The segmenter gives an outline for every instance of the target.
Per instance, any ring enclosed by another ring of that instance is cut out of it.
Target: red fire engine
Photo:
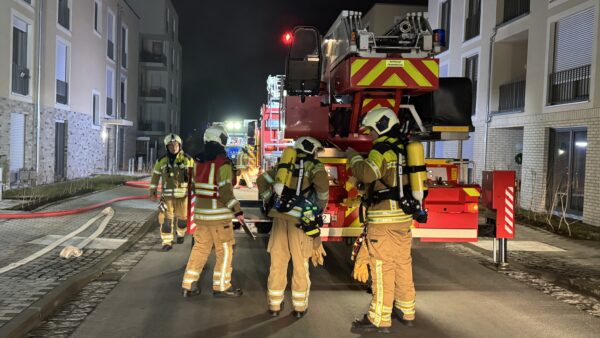
[[[362,26],[360,12],[343,11],[324,37],[313,27],[296,27],[288,40],[290,45],[285,74],[281,109],[277,116],[282,137],[293,139],[302,136],[311,136],[323,141],[327,148],[318,155],[328,170],[330,182],[329,202],[324,214],[323,240],[335,241],[360,235],[363,226],[359,221],[359,191],[350,181],[351,173],[343,151],[349,147],[366,153],[370,148],[372,139],[358,133],[359,121],[364,114],[376,107],[389,107],[398,113],[404,129],[412,140],[427,142],[456,140],[462,143],[473,129],[471,118],[471,81],[465,78],[438,78],[438,60],[433,56],[442,50],[444,42],[437,38],[440,31],[433,31],[423,13],[409,13],[382,36],[377,36]],[[430,217],[426,224],[414,223],[413,236],[426,241],[477,241],[479,186],[466,184],[464,179],[468,165],[464,160],[425,160],[430,175],[429,194],[424,203]],[[268,119],[263,108],[263,129]],[[262,141],[268,143],[266,135]]]

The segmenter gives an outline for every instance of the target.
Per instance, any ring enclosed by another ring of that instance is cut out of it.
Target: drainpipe
[[[121,94],[121,76],[122,52],[121,48],[122,40],[121,42],[122,36],[121,28],[122,26],[122,11],[121,4],[117,2],[117,13],[115,34],[116,72],[116,101],[116,114],[115,118],[120,120],[122,112],[121,111],[121,103],[122,99]],[[119,125],[115,123],[115,149],[114,172],[118,174],[119,168]]]
[[[493,50],[493,46],[495,41],[495,37],[497,33],[497,28],[493,26],[492,30],[493,32],[490,38],[489,56],[488,69],[489,74],[488,79],[488,87],[486,107],[485,134],[484,132],[484,161],[483,170],[487,170],[488,139],[489,128],[492,118],[490,106],[491,96],[491,88],[492,72]]]
[[[40,164],[40,150],[41,116],[41,100],[40,96],[41,90],[41,80],[42,58],[42,46],[43,38],[42,36],[44,31],[43,26],[44,20],[43,22],[44,1],[38,1],[38,37],[37,46],[38,44],[37,53],[37,74],[35,90],[36,100],[35,106],[36,114],[36,176],[40,175],[39,174]]]

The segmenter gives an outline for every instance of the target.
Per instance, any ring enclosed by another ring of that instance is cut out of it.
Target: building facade
[[[145,159],[146,165],[151,165],[155,159],[165,153],[163,138],[169,132],[180,134],[182,66],[182,50],[178,39],[179,29],[179,17],[170,0],[130,0],[132,7],[141,15],[139,47],[140,51],[139,58],[140,65],[139,84],[139,106],[137,148],[137,155]]]
[[[520,207],[533,211],[563,213],[600,227],[600,209],[594,207],[600,203],[600,120],[600,77],[598,36],[600,32],[598,22],[600,2],[593,0],[553,0],[545,1],[513,0],[486,1],[476,0],[429,0],[430,21],[432,26],[446,29],[449,49],[440,55],[440,76],[467,76],[473,80],[474,99],[473,122],[476,129],[464,153],[475,162],[476,177],[479,181],[482,169],[517,170],[520,187]],[[446,142],[436,147],[437,156],[456,157],[457,142]]]
[[[0,63],[0,72],[9,81],[0,81],[0,166],[5,169],[4,181],[12,184],[41,184],[87,176],[94,173],[125,169],[129,159],[135,156],[135,125],[137,121],[138,81],[137,51],[139,18],[124,0],[11,0],[0,2],[0,49],[5,61]]]

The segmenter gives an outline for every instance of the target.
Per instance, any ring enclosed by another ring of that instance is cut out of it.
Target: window
[[[176,32],[176,22],[175,18],[173,18],[172,23],[173,27],[172,28],[172,39],[175,40]]]
[[[114,104],[114,93],[115,95],[114,88],[114,72],[111,68],[107,68],[106,75],[106,115],[109,116],[113,116]]]
[[[166,22],[165,30],[168,34],[169,30],[169,26],[170,26],[169,22],[170,18],[170,11],[168,7],[167,6],[166,13],[165,12],[166,16],[165,18]]]
[[[124,120],[127,116],[127,107],[126,103],[127,93],[127,81],[126,77],[122,77],[120,81],[120,117]]]
[[[68,84],[69,66],[69,46],[65,43],[57,39],[56,50],[55,66],[56,86],[56,103],[66,105],[69,103],[69,88]]]
[[[94,14],[93,19],[94,31],[99,34],[101,34],[101,29],[102,29],[101,25],[102,19],[102,13],[101,4],[98,0],[94,1]]]
[[[529,13],[530,5],[530,0],[504,0],[503,6],[503,19],[502,23],[504,23],[521,16]]]
[[[121,65],[123,68],[127,68],[128,44],[128,30],[126,26],[122,26],[121,33],[121,45],[122,43],[121,49],[122,53],[121,58]]]
[[[549,76],[548,101],[549,105],[589,100],[591,66],[593,57],[594,33],[594,9],[593,7],[560,19],[554,26],[554,51],[551,74]]]
[[[100,93],[95,91],[92,94],[92,109],[93,125],[95,126],[99,126],[100,124]]]
[[[31,26],[23,20],[13,16],[12,39],[12,73],[11,75],[12,93],[28,96],[30,93],[30,76],[28,46],[29,31]]]
[[[465,69],[464,76],[472,80],[472,88],[473,92],[472,97],[472,110],[471,114],[474,115],[476,111],[477,84],[478,80],[478,55],[474,55],[465,59]]]
[[[70,4],[70,0],[58,0],[58,24],[68,30],[70,30]]]
[[[465,24],[465,41],[466,41],[479,35],[480,25],[481,4],[481,0],[468,0],[467,5],[467,14]]]
[[[176,56],[175,54],[175,50],[172,46],[171,51],[172,51],[171,56],[171,69],[174,70],[175,68],[175,60]]]
[[[584,128],[575,128],[571,129],[555,129],[550,132],[549,181],[547,200],[547,206],[553,210],[560,211],[564,210],[569,213],[581,215],[583,211],[584,197],[585,173],[585,167],[587,148],[587,130]]]
[[[173,103],[175,99],[175,83],[173,79],[171,81],[171,103]]]
[[[440,25],[443,30],[444,28],[446,39],[446,46],[449,47],[450,43],[450,31],[451,11],[451,0],[447,0],[441,4],[441,23]]]
[[[113,13],[109,11],[107,17],[107,28],[106,32],[107,36],[107,57],[111,60],[115,61],[115,42],[114,44],[115,38],[115,18]]]
[[[32,5],[32,1],[30,0],[22,0],[25,2],[30,5]]]

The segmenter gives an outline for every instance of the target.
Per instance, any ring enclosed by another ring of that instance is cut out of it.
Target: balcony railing
[[[70,9],[68,6],[68,0],[59,0],[58,9],[58,23],[62,26],[67,29],[70,29]]]
[[[18,94],[25,95],[29,95],[29,85],[30,73],[29,69],[13,62],[12,67],[12,92]]]
[[[505,84],[499,86],[499,105],[498,112],[502,113],[509,112],[514,112],[523,111],[525,100],[525,80],[521,80]]]
[[[68,83],[57,79],[56,82],[56,102],[60,104],[67,105],[68,103]]]
[[[524,14],[529,12],[530,8],[530,0],[505,0],[504,2],[503,19],[502,23],[507,22]]]
[[[465,27],[465,41],[475,37],[479,35],[480,31],[479,32],[480,26],[480,13],[476,13],[471,16],[466,18]]]
[[[112,60],[114,60],[114,42],[109,40],[108,39],[107,52],[107,56]]]
[[[155,87],[153,88],[142,88],[141,91],[140,96],[144,97],[155,98],[160,98],[165,99],[167,94],[165,88],[159,87]]]
[[[549,77],[548,101],[550,105],[553,105],[581,101],[585,101],[589,99],[590,85],[590,74],[591,64],[579,67],[570,69],[550,74]]]
[[[146,51],[142,51],[140,55],[141,62],[156,63],[161,63],[165,65],[167,64],[167,59],[166,55],[162,54],[155,54],[151,52]]]
[[[165,132],[165,127],[166,125],[164,121],[154,120],[139,120],[138,124],[138,128],[141,132],[142,131]]]
[[[109,97],[107,97],[106,100],[106,115],[111,116],[113,115],[113,99]]]

